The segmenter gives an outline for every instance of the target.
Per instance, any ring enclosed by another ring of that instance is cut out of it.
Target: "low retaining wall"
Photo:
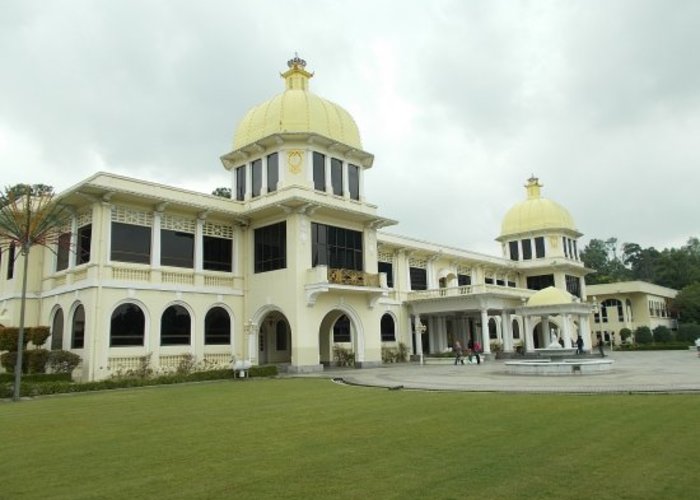
[[[568,359],[559,361],[537,360],[509,361],[505,362],[506,368],[506,372],[511,375],[539,375],[552,376],[575,375],[594,374],[610,372],[613,366],[614,360],[588,360]]]

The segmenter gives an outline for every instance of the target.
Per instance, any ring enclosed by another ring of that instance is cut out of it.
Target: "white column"
[[[151,267],[160,267],[161,263],[161,219],[162,211],[155,211],[153,214],[153,219],[151,239],[152,240],[151,251]]]
[[[414,322],[414,327],[416,343],[416,353],[420,358],[422,365],[423,363],[422,334],[422,329],[423,329],[421,320],[420,315],[416,315]]]
[[[488,319],[488,311],[485,309],[481,309],[481,317],[482,349],[485,354],[491,352],[490,347],[489,330]]]
[[[261,189],[261,196],[267,194],[268,190],[267,189],[267,178],[268,164],[267,166],[268,160],[266,156],[261,159],[261,184],[262,182]]]
[[[324,156],[324,164],[325,186],[325,193],[333,193],[332,187],[331,174],[331,158],[328,156]]]
[[[195,230],[194,263],[194,271],[199,272],[203,270],[203,233],[204,225],[205,221],[203,217],[198,217],[196,220]]]
[[[360,201],[364,201],[364,170],[362,166],[358,165],[359,190],[359,199]]]
[[[349,182],[348,167],[348,163],[343,161],[341,164],[342,178],[342,185],[343,197],[349,199],[350,195],[349,190]]]
[[[579,318],[579,324],[580,334],[583,339],[584,343],[584,350],[589,351],[592,349],[592,343],[590,326],[589,319],[588,315],[581,315]]]
[[[245,166],[246,176],[245,182],[246,182],[245,192],[244,199],[246,201],[251,199],[252,191],[252,162],[247,162]]]
[[[504,352],[513,352],[513,337],[512,320],[510,315],[508,311],[504,310],[501,315],[501,320],[503,340],[503,348]]]
[[[564,343],[564,348],[568,348],[572,347],[571,330],[571,318],[569,314],[563,314],[562,316],[563,320],[562,329],[563,330],[562,334],[562,338]]]
[[[551,342],[550,328],[549,317],[547,316],[543,316],[541,322],[541,333],[543,340],[542,347],[547,347]]]
[[[69,257],[68,268],[70,269],[75,267],[77,262],[77,251],[78,247],[77,234],[78,229],[77,224],[77,217],[74,213],[71,217],[71,229],[70,240],[68,252]]]
[[[530,316],[526,314],[523,314],[523,339],[526,352],[534,352],[534,344],[531,325]]]

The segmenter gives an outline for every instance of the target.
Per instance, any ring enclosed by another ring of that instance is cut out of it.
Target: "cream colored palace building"
[[[333,347],[339,345],[353,352],[357,368],[375,367],[382,363],[382,348],[395,348],[403,342],[414,355],[447,351],[455,339],[480,341],[486,354],[495,346],[509,353],[521,345],[527,351],[550,344],[554,335],[569,345],[580,335],[590,350],[593,316],[583,277],[589,272],[580,260],[578,240],[581,236],[566,208],[542,196],[537,178],[528,179],[525,196],[504,215],[500,236],[502,256],[491,256],[382,232],[397,222],[383,217],[363,193],[375,157],[363,149],[358,128],[347,110],[309,92],[310,74],[303,59],[293,58],[283,76],[286,90],[248,111],[236,130],[232,150],[220,158],[231,175],[232,199],[228,199],[100,172],[58,195],[61,203],[69,206],[73,215],[62,230],[62,243],[54,252],[38,247],[31,250],[27,324],[51,326],[50,349],[67,349],[82,356],[81,380],[100,380],[121,369],[137,368],[141,357],[149,355],[153,369],[173,369],[186,354],[215,365],[230,366],[232,358],[258,364],[274,363],[291,372],[319,371],[333,362]],[[7,248],[0,258],[0,325],[18,325],[22,266]]]

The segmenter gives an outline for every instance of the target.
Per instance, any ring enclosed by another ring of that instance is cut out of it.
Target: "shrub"
[[[692,343],[698,338],[700,338],[700,325],[693,323],[684,323],[679,326],[677,334],[677,340],[684,342]]]
[[[60,373],[62,374],[52,374],[40,373],[38,374],[29,374],[22,377],[22,380],[26,382],[32,382],[41,383],[59,381],[71,381],[70,374]],[[14,373],[0,373],[0,384],[5,383],[9,383],[14,381]]]
[[[50,335],[50,328],[47,326],[37,326],[29,329],[28,334],[29,340],[36,346],[42,346],[46,341]]]
[[[176,373],[181,375],[184,374],[188,374],[192,373],[195,369],[196,365],[195,357],[190,353],[184,355],[178,364],[176,369]]]
[[[381,352],[382,362],[386,364],[395,362],[398,353],[397,349],[393,348],[386,347],[382,347]]]
[[[16,351],[11,351],[3,353],[0,357],[0,364],[7,372],[14,373],[16,362],[17,355]],[[26,371],[26,366],[27,365],[23,366],[23,371]]]
[[[408,359],[408,349],[407,345],[402,342],[401,341],[398,345],[397,350],[397,362],[406,362]]]
[[[69,374],[81,363],[81,358],[76,354],[68,351],[60,350],[55,351],[50,351],[47,364],[52,372],[57,373]]]
[[[252,366],[249,370],[249,377],[266,377],[277,376],[278,374],[277,365],[261,365],[259,366]],[[226,372],[233,373],[231,370],[225,370]]]
[[[628,339],[632,336],[632,331],[628,328],[624,328],[620,329],[619,333],[621,339],[623,343],[626,343]]]
[[[350,349],[348,349],[338,345],[334,345],[333,350],[333,356],[335,364],[340,367],[347,366],[354,366],[355,361],[354,356],[354,352]]]
[[[636,329],[634,333],[635,338],[635,342],[639,344],[651,344],[653,340],[652,332],[649,328],[645,326],[641,326]]]
[[[19,328],[15,327],[8,327],[0,329],[0,351],[7,351],[16,352],[18,346]],[[26,328],[25,330],[24,343],[25,347],[29,341],[29,337],[26,333]]]
[[[653,334],[654,342],[659,343],[667,343],[672,341],[672,333],[670,329],[664,326],[660,325],[653,329]]]
[[[34,349],[25,351],[28,368],[28,373],[45,373],[47,364],[49,357],[50,352],[44,349]]]

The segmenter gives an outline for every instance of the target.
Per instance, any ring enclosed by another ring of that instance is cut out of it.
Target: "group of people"
[[[479,342],[472,339],[470,339],[467,344],[467,356],[469,363],[472,363],[472,360],[475,356],[477,364],[481,364],[481,359],[480,355],[481,351],[481,346]],[[453,346],[453,351],[455,354],[455,358],[454,365],[460,363],[463,365],[465,364],[464,359],[464,350],[460,341],[455,339]]]

